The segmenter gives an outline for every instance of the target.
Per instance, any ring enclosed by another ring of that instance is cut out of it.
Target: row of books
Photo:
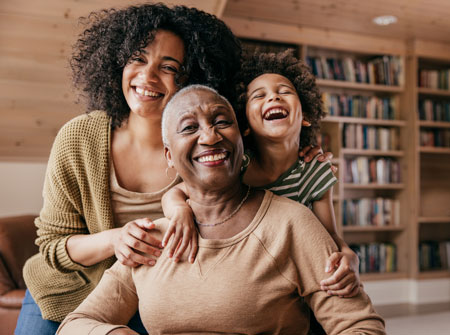
[[[317,78],[334,80],[338,80],[361,83],[388,85],[400,85],[402,80],[403,65],[401,57],[391,56],[382,56],[366,61],[349,57],[339,58],[320,56],[318,57],[307,57],[307,63],[311,68],[313,73]]]
[[[379,197],[375,198],[347,199],[343,199],[343,226],[376,226],[399,225],[400,221],[400,202],[396,199],[389,199]]]
[[[424,99],[419,101],[419,120],[435,121],[439,121],[450,122],[450,101],[436,101],[429,99]]]
[[[450,148],[450,129],[421,129],[419,135],[420,145],[422,146],[441,147]]]
[[[367,126],[359,124],[344,124],[343,139],[343,145],[345,148],[362,149],[391,150],[397,150],[399,146],[399,140],[398,129],[393,127],[389,128],[383,127]]]
[[[432,70],[426,70],[424,69],[419,71],[419,86],[422,87],[437,89],[450,90],[450,69]]]
[[[325,110],[326,113],[331,116],[342,116],[392,120],[397,119],[397,113],[396,102],[392,97],[384,98],[373,96],[350,95],[340,94],[331,94],[324,91],[322,98]]]
[[[378,158],[378,159],[366,157],[356,157],[358,158],[346,159],[344,161],[344,183],[364,184],[375,183],[379,184],[400,183],[401,178],[400,165],[398,161],[390,158]]]
[[[396,245],[392,243],[370,243],[368,244],[351,244],[350,247],[358,256],[360,261],[359,269],[361,274],[366,273],[371,273],[376,272],[380,273],[391,272],[397,272],[397,256],[396,258],[397,251]]]
[[[424,241],[419,244],[419,267],[421,271],[436,270],[450,270],[450,241],[436,242],[438,241]]]

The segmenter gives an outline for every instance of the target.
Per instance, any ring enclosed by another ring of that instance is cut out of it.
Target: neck
[[[190,198],[190,205],[194,213],[197,222],[207,225],[211,225],[230,220],[239,210],[246,198],[249,191],[248,187],[239,182],[231,184],[233,185],[237,185],[230,188],[226,191],[221,190],[217,191],[198,191],[188,187]]]
[[[290,141],[283,140],[279,142],[261,138],[262,139],[256,139],[257,147],[257,153],[255,159],[258,168],[267,180],[266,184],[275,181],[280,175],[286,171],[297,161],[298,157],[299,143],[298,139]]]
[[[127,133],[130,140],[133,144],[153,150],[159,150],[163,149],[163,144],[161,136],[161,118],[145,118],[138,115],[134,113],[130,113],[130,115],[128,119],[124,125],[122,125],[121,130]]]

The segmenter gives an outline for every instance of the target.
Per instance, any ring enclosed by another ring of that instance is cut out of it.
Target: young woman
[[[114,263],[115,257],[125,265],[133,267],[141,264],[154,265],[161,252],[161,241],[152,234],[152,220],[162,216],[160,200],[163,193],[180,180],[166,175],[167,165],[164,158],[164,148],[161,138],[161,115],[166,103],[179,88],[190,83],[204,83],[216,88],[225,95],[231,96],[232,78],[240,66],[240,44],[225,24],[213,16],[197,10],[180,6],[169,8],[161,4],[147,4],[118,10],[112,9],[90,14],[87,26],[76,44],[71,62],[75,87],[80,89],[87,102],[88,111],[98,110],[72,120],[62,128],[55,140],[48,163],[44,188],[44,206],[37,220],[39,253],[27,261],[24,270],[24,277],[28,288],[15,334],[54,334],[59,324],[95,287],[106,269]]]

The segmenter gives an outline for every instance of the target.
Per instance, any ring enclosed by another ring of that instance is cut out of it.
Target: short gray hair
[[[210,87],[203,85],[198,84],[194,84],[185,87],[180,90],[172,96],[172,97],[165,107],[163,111],[161,124],[162,134],[162,140],[165,147],[169,147],[169,142],[167,136],[167,122],[169,114],[173,112],[173,108],[175,104],[179,97],[192,91],[201,90],[207,91],[211,92],[221,99],[227,103],[231,110],[233,109],[229,101],[225,97],[221,95],[214,89]]]

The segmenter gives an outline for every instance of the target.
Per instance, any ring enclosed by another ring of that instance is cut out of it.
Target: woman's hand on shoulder
[[[327,160],[331,162],[332,157],[333,159],[333,155],[331,152],[327,152],[323,153],[322,147],[318,146],[314,146],[310,145],[306,147],[299,151],[299,157],[303,158],[305,162],[310,162],[315,156],[319,155],[318,159],[321,163],[322,162]],[[335,165],[331,165],[332,173],[336,173],[338,169]]]
[[[336,269],[332,276],[320,282],[321,288],[323,291],[327,291],[328,295],[336,295],[345,298],[352,297],[358,294],[360,286],[359,269],[359,260],[357,255],[350,249],[334,253],[328,258],[325,272],[331,272]]]
[[[162,246],[166,247],[169,257],[174,259],[177,263],[190,244],[190,249],[188,258],[190,263],[194,262],[198,249],[198,233],[195,227],[193,213],[191,208],[185,201],[183,205],[176,206],[173,210],[173,214],[170,220],[169,226],[163,238]]]
[[[151,230],[155,228],[155,224],[150,219],[144,218],[128,222],[123,227],[115,229],[112,241],[112,245],[114,249],[114,253],[117,259],[123,264],[131,267],[135,267],[139,265],[144,264],[153,266],[156,262],[156,257],[159,257],[161,254],[162,242],[151,235]]]

